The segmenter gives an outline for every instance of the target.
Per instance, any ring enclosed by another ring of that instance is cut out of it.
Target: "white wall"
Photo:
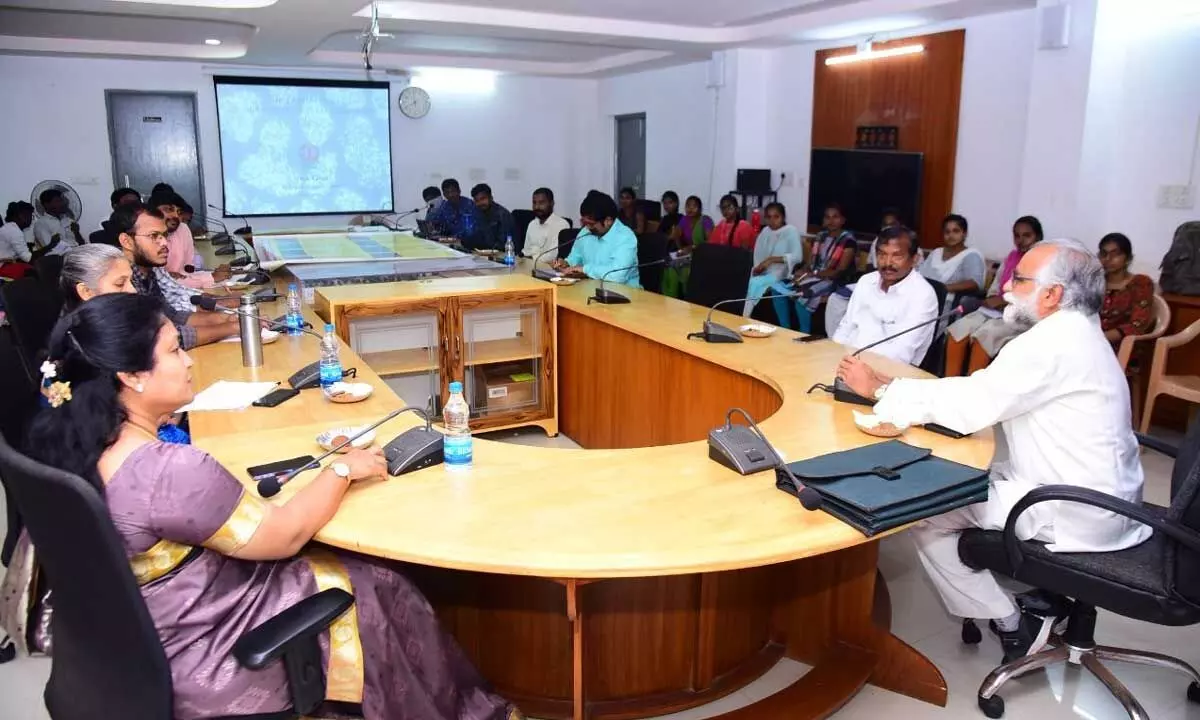
[[[584,126],[572,113],[595,114],[596,81],[500,76],[492,95],[457,95],[431,91],[433,108],[426,118],[412,121],[393,108],[393,180],[397,210],[419,206],[421,188],[434,183],[431,176],[458,177],[465,193],[473,183],[472,170],[491,184],[498,201],[512,208],[529,207],[531,191],[542,184],[555,190],[562,212],[574,216],[591,176],[590,161],[578,161]],[[0,201],[26,199],[37,181],[50,178],[68,181],[79,192],[85,209],[81,227],[92,230],[110,213],[108,197],[113,187],[104,94],[105,88],[197,92],[202,166],[208,202],[221,204],[220,158],[211,71],[199,63],[9,56],[0,56],[0,95],[9,99],[0,138]],[[253,226],[264,229],[341,223],[345,218],[327,217],[255,218]],[[505,180],[507,170],[516,170],[519,180]]]

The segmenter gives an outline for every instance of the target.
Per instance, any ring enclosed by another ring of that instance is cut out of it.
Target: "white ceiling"
[[[533,74],[593,77],[706,58],[715,50],[739,46],[764,46],[818,41],[851,40],[970,16],[1034,6],[1037,0],[603,0],[380,0],[381,30],[396,37],[378,39],[373,48],[373,64],[380,70],[443,65]],[[323,66],[362,67],[361,34],[367,26],[370,6],[367,0],[0,0],[0,52],[44,53],[130,57],[184,58],[285,67]],[[210,38],[222,41],[218,47],[204,44]]]

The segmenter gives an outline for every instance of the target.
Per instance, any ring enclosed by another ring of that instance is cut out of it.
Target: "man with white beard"
[[[961,618],[994,619],[999,628],[1005,663],[1028,654],[1033,638],[1033,622],[1023,620],[1010,592],[1001,587],[991,572],[972,570],[960,560],[957,549],[959,535],[965,528],[1003,529],[1009,512],[1026,493],[1042,485],[1065,484],[1094,489],[1137,504],[1141,501],[1143,478],[1137,442],[1131,428],[1128,386],[1097,318],[1105,293],[1104,273],[1095,255],[1073,240],[1056,240],[1035,246],[1022,258],[1005,290],[1005,321],[1029,327],[1004,347],[990,366],[969,376],[929,380],[893,379],[874,370],[861,360],[849,356],[840,363],[837,375],[861,396],[878,398],[874,411],[881,420],[901,426],[934,422],[969,434],[999,423],[1001,429],[991,470],[989,500],[922,521],[912,532],[923,565],[950,613]],[[1109,512],[1064,501],[1037,504],[1022,514],[1015,527],[1019,539],[1045,542],[1052,552],[1104,552],[1132,547],[1150,538],[1151,528]]]

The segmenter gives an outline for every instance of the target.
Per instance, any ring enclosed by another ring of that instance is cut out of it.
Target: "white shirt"
[[[857,349],[936,317],[939,311],[936,294],[925,278],[913,270],[902,280],[885,291],[881,286],[882,279],[878,271],[863,276],[854,288],[846,312],[833,337],[834,341]],[[917,365],[921,363],[932,341],[936,328],[934,323],[906,334],[875,347],[870,351],[908,364]]]
[[[28,248],[24,232],[15,222],[9,222],[0,227],[0,264],[10,260],[30,262],[31,254]]]
[[[52,215],[47,214],[37,218],[33,224],[34,240],[37,247],[42,248],[49,246],[54,235],[60,235],[62,239],[48,254],[61,255],[71,248],[77,246],[74,233],[70,229],[71,220],[68,215],[61,219]]]
[[[536,218],[528,225],[525,242],[521,255],[527,257],[534,258],[560,244],[558,238],[560,232],[570,227],[564,218],[552,213],[543,223]],[[541,262],[548,263],[554,260],[556,256],[547,255]]]
[[[1032,489],[1045,485],[1062,484],[1090,488],[1133,503],[1141,503],[1143,478],[1138,446],[1132,430],[1127,380],[1101,330],[1098,316],[1060,309],[1008,343],[989,366],[967,377],[926,380],[896,379],[890,384],[874,411],[881,419],[906,425],[935,422],[969,434],[999,422],[1003,433],[992,466],[992,498],[1003,508],[1010,508]],[[1152,529],[1116,514],[1076,503],[1053,501],[1032,506],[1018,521],[1017,535],[1024,540],[1043,533],[1053,539],[1048,549],[1063,552],[1104,552],[1132,547],[1149,537]]]

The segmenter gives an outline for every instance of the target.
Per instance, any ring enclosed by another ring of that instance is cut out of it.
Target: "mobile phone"
[[[829,338],[826,336],[810,335],[812,334],[802,337],[794,339],[794,342],[803,343],[809,343],[828,339]]]
[[[270,408],[275,407],[292,398],[300,394],[299,391],[291,388],[278,388],[252,403],[253,406]]]
[[[314,459],[310,454],[289,459],[247,468],[247,472],[251,478],[257,481],[266,478],[281,476],[306,465]]]

